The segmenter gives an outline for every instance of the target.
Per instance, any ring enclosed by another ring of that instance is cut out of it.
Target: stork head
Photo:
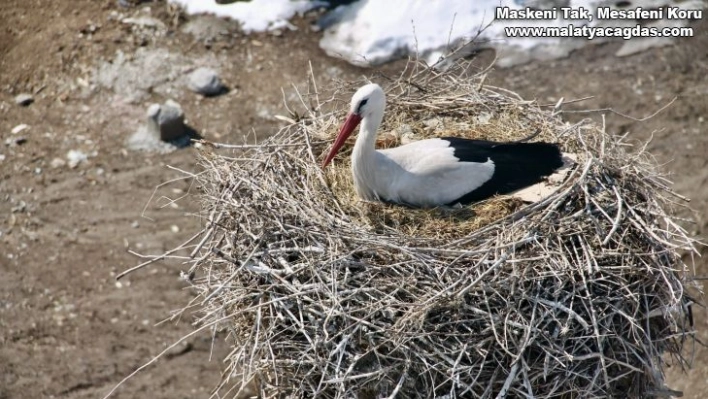
[[[383,90],[378,84],[372,83],[362,87],[352,96],[350,111],[336,138],[332,148],[323,162],[322,167],[326,167],[331,161],[348,138],[363,119],[373,117],[379,119],[377,123],[380,123],[385,106],[385,95]]]
[[[361,87],[353,96],[351,102],[350,115],[357,115],[362,119],[375,113],[383,111],[385,107],[385,96],[383,90],[378,84],[372,83]]]

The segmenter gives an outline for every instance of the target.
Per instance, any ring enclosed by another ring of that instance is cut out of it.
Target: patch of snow
[[[465,56],[480,48],[494,48],[497,52],[497,65],[504,68],[534,60],[544,60],[568,56],[570,52],[592,43],[599,43],[608,39],[528,37],[510,38],[506,36],[505,27],[566,27],[571,24],[578,29],[583,26],[634,27],[640,23],[635,20],[606,20],[564,19],[560,8],[567,7],[576,10],[584,8],[594,16],[598,5],[627,10],[636,8],[653,9],[670,6],[685,9],[702,9],[706,4],[706,0],[631,0],[628,5],[617,5],[615,1],[605,0],[402,0],[393,1],[373,0],[360,0],[333,9],[318,21],[319,28],[325,30],[319,45],[332,57],[343,58],[356,65],[367,66],[376,65],[407,56],[418,56],[431,65],[440,61],[453,50],[475,38],[475,41],[446,61]],[[286,21],[293,16],[324,5],[328,2],[316,0],[265,0],[237,1],[230,4],[219,4],[213,0],[168,0],[182,6],[190,14],[208,13],[220,17],[227,17],[239,21],[246,33],[279,29],[292,26]],[[511,10],[522,10],[528,7],[537,10],[557,9],[558,18],[547,20],[494,20],[497,7],[507,7]],[[632,54],[647,48],[671,44],[672,38],[635,38],[626,41],[617,55]],[[663,27],[667,21],[644,21],[641,25]],[[670,21],[672,26],[684,26],[687,21]]]
[[[537,59],[548,59],[566,56],[573,50],[591,43],[599,43],[603,39],[571,38],[546,38],[540,37],[510,38],[505,35],[505,27],[566,27],[571,24],[577,27],[585,25],[626,27],[638,25],[636,20],[591,21],[562,19],[561,6],[573,9],[585,8],[594,16],[598,6],[619,7],[605,0],[445,0],[403,0],[397,1],[361,0],[354,3],[339,7],[320,20],[320,27],[326,30],[319,44],[329,55],[345,59],[354,64],[365,66],[380,64],[401,57],[418,55],[432,66],[445,54],[479,35],[470,51],[482,48],[495,48],[499,57],[497,64],[501,66],[509,66]],[[549,20],[494,20],[496,7],[507,7],[512,10],[520,10],[529,7],[540,10],[557,9],[558,18]],[[701,8],[703,0],[636,0],[631,2],[631,9],[638,7],[649,9],[661,6],[676,6],[682,8]],[[635,38],[630,41],[643,41]]]
[[[374,65],[389,61],[395,57],[418,54],[432,64],[441,56],[447,47],[454,48],[458,45],[475,37],[480,29],[485,29],[480,35],[479,41],[504,41],[504,27],[515,23],[493,23],[486,27],[494,18],[496,8],[500,6],[518,9],[523,8],[512,0],[481,0],[474,2],[467,0],[443,0],[439,1],[417,0],[402,0],[398,2],[387,2],[371,0],[363,0],[338,9],[339,21],[331,25],[325,32],[320,45],[329,55],[343,57],[353,63],[363,65]],[[537,41],[558,41],[558,39],[542,39],[521,38],[512,40],[515,45],[527,49],[533,47]],[[558,26],[561,20],[549,21],[521,21],[520,25],[537,26],[535,25]],[[573,6],[579,6],[588,1],[575,1]]]
[[[239,1],[229,4],[218,4],[212,0],[169,0],[170,3],[174,3],[182,6],[188,14],[210,13],[220,17],[228,17],[240,22],[244,31],[248,33],[280,29],[289,26],[288,20],[296,14],[302,14],[314,8],[324,5],[324,2],[307,0],[263,0]]]

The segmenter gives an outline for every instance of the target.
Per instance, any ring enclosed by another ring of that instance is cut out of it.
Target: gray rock
[[[28,139],[23,136],[19,136],[21,137],[15,137],[7,138],[5,141],[5,145],[11,147],[19,146],[27,143]]]
[[[25,93],[17,95],[14,100],[17,105],[23,106],[27,106],[34,102],[34,99],[32,95]]]
[[[197,93],[207,96],[214,96],[223,93],[225,88],[222,83],[216,71],[210,68],[200,67],[192,72],[188,77],[188,88]]]
[[[146,116],[146,123],[138,128],[136,132],[130,136],[126,143],[127,147],[132,150],[149,152],[154,153],[168,153],[180,148],[189,147],[192,138],[199,137],[193,129],[184,123],[184,113],[180,105],[172,100],[168,100],[163,104],[153,104],[148,108]]]
[[[189,131],[184,122],[184,112],[179,104],[172,100],[168,100],[163,104],[153,104],[148,108],[147,117],[147,128],[152,136],[164,142],[174,141],[189,135]]]

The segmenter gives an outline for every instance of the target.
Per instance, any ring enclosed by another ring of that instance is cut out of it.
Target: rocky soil
[[[310,64],[320,84],[373,73],[326,56],[318,47],[318,34],[309,29],[310,16],[294,22],[299,30],[244,36],[233,23],[209,17],[186,17],[163,2],[148,2],[135,6],[122,6],[114,0],[6,0],[0,3],[0,308],[0,398],[100,398],[133,371],[191,330],[192,312],[180,312],[192,296],[180,278],[181,265],[175,261],[158,262],[117,282],[116,274],[144,260],[134,254],[158,254],[181,243],[197,231],[200,224],[191,180],[179,170],[196,171],[195,148],[130,147],[130,138],[145,125],[148,106],[174,99],[184,110],[187,125],[208,140],[235,143],[257,140],[278,127],[277,114],[284,114],[283,97],[294,99],[292,84],[305,85]],[[493,71],[486,81],[548,104],[592,96],[566,109],[605,109],[588,113],[567,113],[570,120],[588,117],[601,122],[604,114],[608,131],[643,140],[653,137],[649,148],[672,175],[679,193],[691,198],[696,222],[689,228],[704,237],[707,231],[708,189],[708,79],[708,23],[701,21],[694,24],[698,37],[682,40],[674,45],[623,58],[612,56],[621,43],[589,46],[564,59]],[[205,334],[190,338],[116,391],[115,398],[207,398],[218,384],[228,350],[221,337]],[[708,352],[696,347],[694,369],[685,374],[671,369],[670,384],[690,398],[708,397]],[[190,74],[200,68],[212,69],[226,89],[207,97],[195,91]],[[704,342],[708,336],[706,309],[695,307],[696,327]],[[488,51],[475,59],[481,70],[493,59]],[[386,73],[393,74],[402,67],[400,62],[383,67]],[[706,261],[697,258],[697,272],[705,275]],[[669,107],[648,120],[640,121],[674,100]]]

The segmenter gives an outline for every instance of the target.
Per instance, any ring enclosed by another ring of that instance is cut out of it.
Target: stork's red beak
[[[335,156],[341,148],[347,139],[362,120],[361,116],[357,114],[352,113],[349,114],[340,130],[330,151],[324,160],[322,164],[323,168],[327,166]]]

